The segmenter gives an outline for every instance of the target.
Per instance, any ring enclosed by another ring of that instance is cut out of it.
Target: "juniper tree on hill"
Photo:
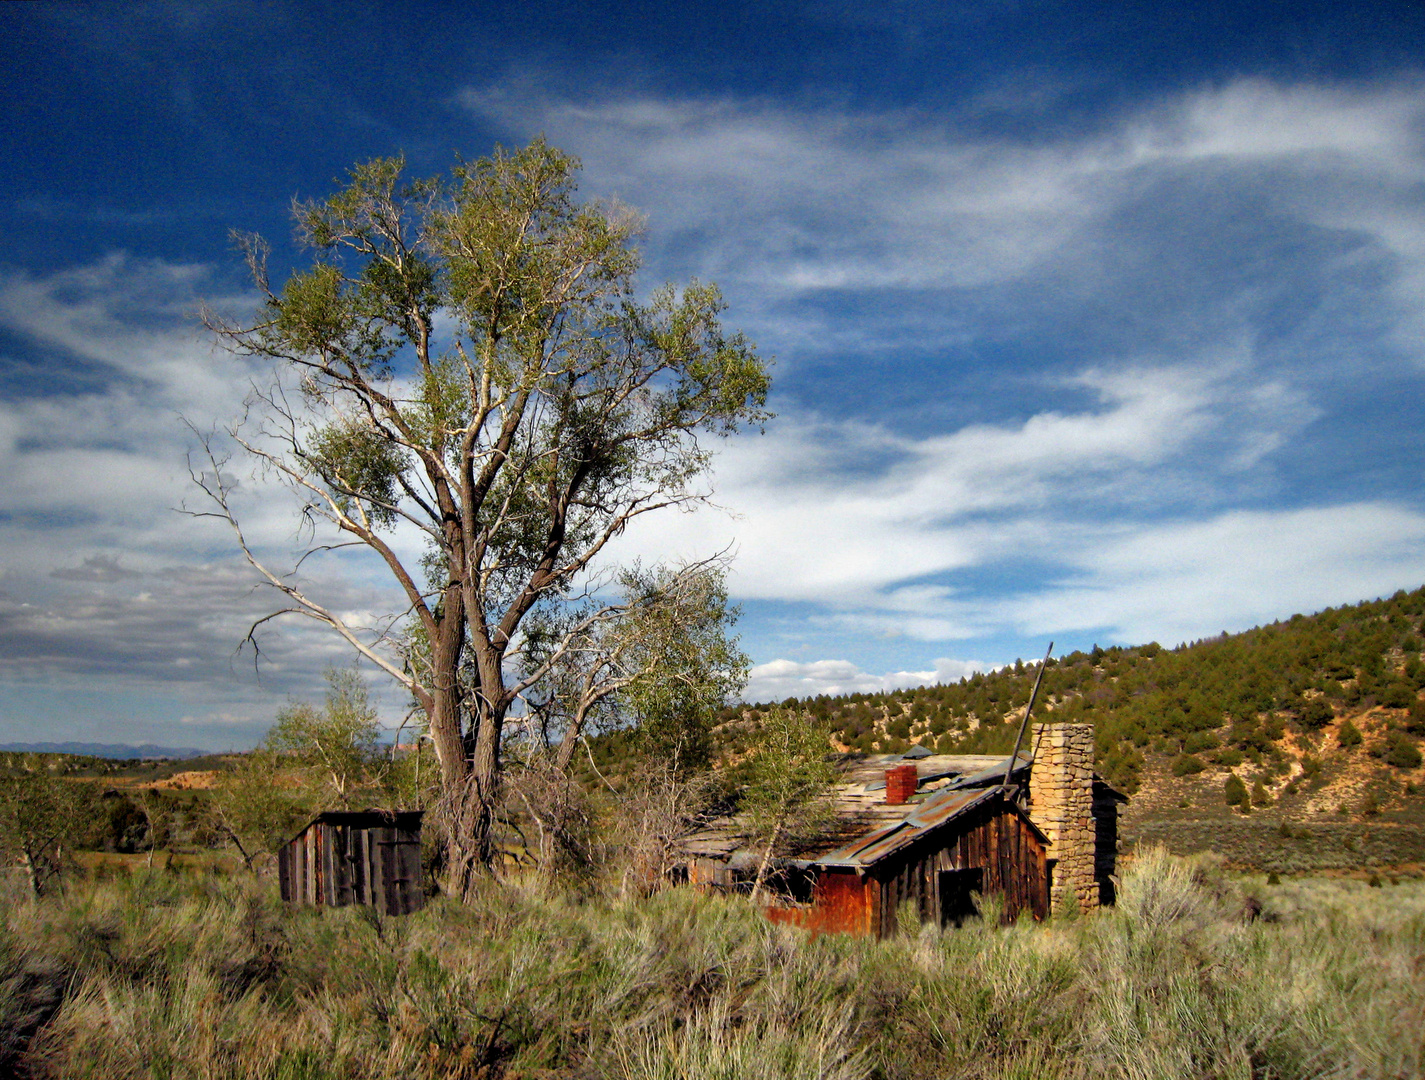
[[[761,423],[770,380],[765,365],[742,335],[723,331],[721,294],[712,285],[662,286],[646,304],[635,298],[637,218],[623,210],[576,200],[577,161],[541,142],[457,166],[447,178],[407,180],[402,159],[377,160],[355,168],[345,191],[294,207],[299,238],[315,258],[278,287],[268,280],[266,243],[252,235],[238,238],[264,303],[254,319],[239,323],[206,312],[205,323],[233,353],[273,360],[273,381],[252,399],[254,420],[229,434],[297,494],[303,516],[324,520],[386,564],[409,609],[381,641],[367,634],[262,561],[242,537],[216,452],[198,480],[235,531],[247,558],[284,597],[283,608],[326,624],[408,690],[424,713],[440,764],[449,869],[458,891],[492,854],[492,816],[500,784],[502,735],[511,705],[546,679],[569,651],[560,641],[531,655],[522,626],[533,614],[557,625],[556,609],[570,605],[581,614],[562,625],[563,641],[588,643],[592,626],[625,616],[625,605],[595,603],[602,550],[639,515],[704,499],[708,455],[698,439]],[[421,567],[404,562],[391,538],[397,527],[420,529],[430,549]]]

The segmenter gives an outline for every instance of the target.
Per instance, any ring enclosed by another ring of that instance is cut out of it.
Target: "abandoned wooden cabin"
[[[1009,922],[1025,911],[1038,918],[1073,907],[1084,911],[1112,901],[1117,848],[1117,810],[1125,798],[1093,774],[1093,728],[1082,724],[1035,724],[1030,754],[1017,757],[1005,783],[1007,759],[1001,757],[933,755],[916,747],[909,755],[872,757],[855,765],[835,794],[837,812],[833,827],[776,860],[781,884],[794,900],[767,908],[768,917],[821,932],[838,931],[881,936],[894,932],[907,901],[921,921],[954,926],[975,912],[974,894],[1000,896],[1002,917]],[[754,876],[758,858],[737,818],[728,818],[690,838],[685,847],[687,880],[696,887],[744,889]]]
[[[384,915],[404,915],[422,908],[424,897],[421,864],[421,811],[391,811],[370,810],[357,812],[327,812],[319,815],[279,851],[279,881],[283,901],[328,906],[368,904]]]

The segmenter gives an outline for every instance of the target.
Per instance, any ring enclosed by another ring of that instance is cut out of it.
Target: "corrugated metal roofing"
[[[912,843],[929,831],[943,825],[982,804],[1002,797],[1002,788],[992,788],[961,790],[945,788],[926,799],[901,821],[870,833],[836,850],[814,860],[817,865],[863,868]]]

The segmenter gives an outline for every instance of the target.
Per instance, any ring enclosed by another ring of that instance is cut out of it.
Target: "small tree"
[[[1411,734],[1419,736],[1425,736],[1425,701],[1417,700],[1411,704],[1410,709],[1405,721],[1405,730]]]
[[[1236,806],[1248,803],[1249,793],[1243,781],[1235,773],[1228,776],[1224,785],[1224,795],[1226,803],[1232,806]]]
[[[1413,741],[1404,733],[1396,731],[1390,733],[1387,739],[1384,756],[1386,763],[1398,768],[1407,770],[1418,768],[1422,763],[1422,754]]]
[[[1318,730],[1331,722],[1334,718],[1334,712],[1324,698],[1305,699],[1297,708],[1298,721],[1305,727],[1312,730]]]
[[[248,870],[256,870],[261,859],[276,853],[284,842],[291,837],[311,810],[282,780],[280,756],[270,750],[260,748],[242,757],[233,769],[222,774],[207,804],[213,829],[236,849]]]
[[[303,769],[309,778],[317,806],[348,808],[355,789],[366,783],[378,784],[389,759],[379,750],[379,722],[360,672],[354,668],[328,670],[326,677],[329,689],[323,711],[307,703],[294,704],[281,712],[264,740],[268,750]]]
[[[0,781],[0,849],[8,859],[16,860],[25,868],[29,884],[35,896],[43,896],[63,879],[64,849],[90,827],[97,802],[90,784],[57,779],[41,766],[19,776]]]
[[[674,763],[679,770],[706,766],[710,748],[710,730],[717,711],[744,686],[749,663],[730,631],[738,612],[728,603],[723,562],[717,559],[680,568],[631,568],[620,574],[621,600],[597,612],[575,610],[564,613],[562,620],[547,616],[533,620],[527,652],[533,662],[543,665],[548,653],[550,676],[530,700],[546,745],[553,746],[555,768],[567,772],[580,738],[590,729],[637,725],[644,754]],[[580,627],[571,634],[568,623]]]
[[[746,779],[740,802],[748,817],[753,835],[763,850],[753,889],[754,900],[760,896],[770,864],[779,844],[794,836],[815,833],[834,812],[828,795],[838,773],[828,758],[830,751],[828,733],[810,714],[779,707],[772,709],[763,720],[754,753],[746,765]]]
[[[1340,726],[1337,733],[1338,744],[1342,750],[1350,750],[1362,744],[1363,738],[1359,730],[1350,720],[1346,720]]]

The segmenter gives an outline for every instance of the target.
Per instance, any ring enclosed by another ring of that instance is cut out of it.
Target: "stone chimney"
[[[1085,912],[1099,907],[1099,892],[1095,877],[1095,831],[1092,782],[1094,743],[1094,727],[1090,724],[1052,723],[1033,725],[1034,758],[1029,788],[1031,818],[1050,838],[1049,858],[1056,861],[1051,878],[1050,911],[1060,914],[1072,905]]]
[[[887,805],[901,805],[909,802],[916,792],[918,784],[918,772],[915,764],[902,764],[885,770],[886,800]]]

